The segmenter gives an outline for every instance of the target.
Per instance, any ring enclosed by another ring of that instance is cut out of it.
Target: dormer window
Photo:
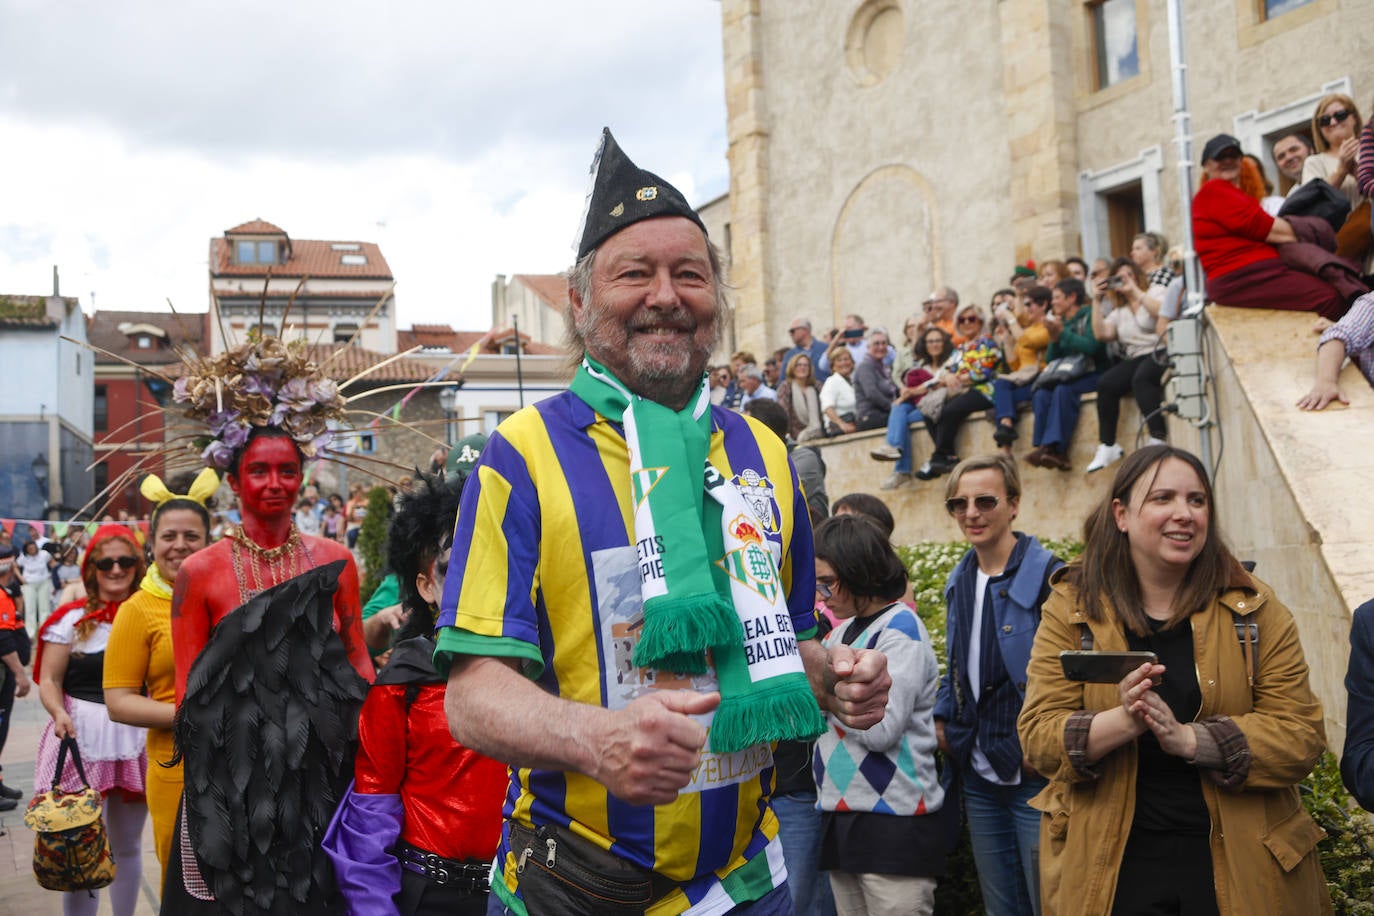
[[[268,240],[238,240],[236,244],[236,254],[237,264],[246,265],[256,264],[269,265],[278,263],[277,253],[278,247],[276,242]]]
[[[141,335],[136,338],[136,348],[144,350],[153,348],[152,338],[146,335]]]

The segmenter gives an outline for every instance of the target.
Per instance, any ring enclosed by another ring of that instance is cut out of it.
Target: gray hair
[[[712,271],[714,288],[714,314],[717,340],[721,331],[721,325],[726,313],[726,291],[729,287],[725,274],[722,251],[709,237],[704,237],[707,247],[709,263]],[[600,247],[593,249],[579,259],[565,273],[569,289],[585,304],[592,303],[592,283],[594,262]],[[585,341],[574,319],[570,295],[569,302],[564,311],[564,330],[563,341],[571,369],[576,370],[586,350]]]
[[[738,376],[742,378],[747,377],[752,378],[759,381],[763,381],[763,374],[756,364],[747,364],[739,371]]]

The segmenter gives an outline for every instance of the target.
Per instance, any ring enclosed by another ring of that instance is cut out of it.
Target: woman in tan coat
[[[1308,671],[1292,616],[1266,585],[1246,573],[1222,542],[1205,470],[1194,455],[1168,446],[1152,446],[1134,452],[1119,468],[1109,496],[1085,524],[1085,554],[1055,576],[1033,649],[1018,733],[1030,763],[1052,782],[1031,804],[1042,812],[1040,862],[1044,914],[1312,914],[1332,911],[1315,846],[1325,833],[1305,813],[1296,787],[1325,748],[1322,711],[1308,684]],[[1090,647],[1102,651],[1149,650],[1160,664],[1142,664],[1118,683],[1096,684],[1065,679],[1058,653]]]

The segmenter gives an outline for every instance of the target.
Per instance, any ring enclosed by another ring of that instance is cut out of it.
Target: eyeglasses
[[[829,599],[833,596],[834,588],[838,583],[837,577],[831,576],[818,576],[816,579],[816,585],[815,590],[824,599]]]
[[[120,557],[107,557],[94,561],[94,565],[100,572],[108,572],[112,570],[116,564],[123,570],[133,569],[138,563],[136,558],[128,556],[122,556]]]
[[[1350,117],[1352,112],[1348,110],[1339,110],[1317,118],[1317,123],[1321,128],[1325,128],[1337,123],[1342,123]]]
[[[968,323],[981,323],[981,318],[975,314],[966,314],[958,317],[957,323],[961,324]]]
[[[969,501],[968,497],[951,497],[944,502],[947,512],[952,516],[962,516],[968,513]],[[995,509],[1000,503],[1000,497],[989,495],[981,495],[973,498],[973,504],[979,513],[988,513]]]

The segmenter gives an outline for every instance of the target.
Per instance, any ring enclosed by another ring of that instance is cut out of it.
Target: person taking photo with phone
[[[1141,448],[1122,461],[1108,494],[1085,523],[1085,552],[1055,577],[1034,642],[1018,733],[1030,763],[1051,782],[1030,804],[1042,813],[1040,873],[1044,914],[1154,913],[1232,914],[1332,912],[1316,846],[1325,835],[1302,807],[1297,787],[1326,748],[1322,710],[1308,683],[1308,670],[1292,616],[1267,585],[1247,572],[1227,548],[1217,522],[1212,488],[1203,464],[1192,454],[1165,444]],[[1059,653],[1090,648],[1105,652],[1154,651],[1160,664],[1143,663],[1114,685],[1066,679]]]

